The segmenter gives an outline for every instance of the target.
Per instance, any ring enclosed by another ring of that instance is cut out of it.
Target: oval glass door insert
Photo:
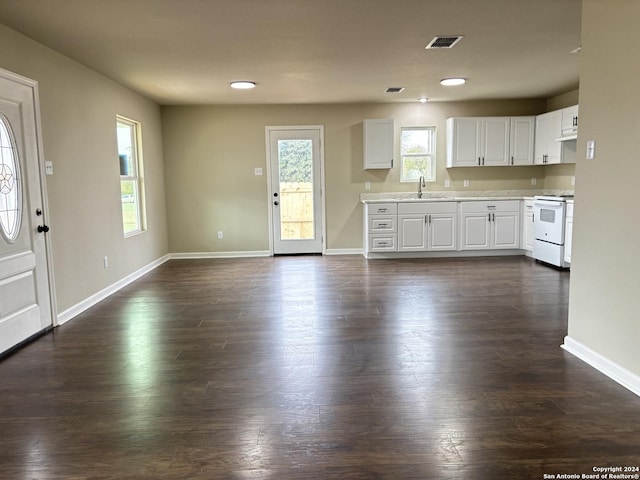
[[[0,115],[0,230],[4,239],[12,244],[17,239],[20,229],[22,206],[22,194],[20,186],[20,175],[19,166],[13,133],[10,125],[6,117]]]

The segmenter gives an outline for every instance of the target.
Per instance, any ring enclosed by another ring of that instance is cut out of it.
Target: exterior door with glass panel
[[[322,132],[322,127],[285,127],[281,130],[277,127],[267,127],[267,138],[270,161],[270,202],[272,225],[272,249],[274,254],[322,253],[323,244],[322,239],[323,232],[321,164],[321,152],[320,147]]]
[[[48,229],[43,201],[43,187],[41,179],[39,137],[37,122],[37,90],[35,82],[0,69],[0,353],[4,352],[53,324],[45,235]]]

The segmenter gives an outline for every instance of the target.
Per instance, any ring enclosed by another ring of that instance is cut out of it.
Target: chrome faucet
[[[422,198],[422,188],[426,188],[426,184],[425,181],[424,176],[420,176],[420,178],[418,184],[418,192],[417,194],[418,198]]]

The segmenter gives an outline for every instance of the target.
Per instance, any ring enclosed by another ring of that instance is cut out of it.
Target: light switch
[[[464,179],[463,183],[464,187],[469,187],[469,183],[470,184],[468,179]]]
[[[450,188],[450,179],[445,179],[444,184],[444,188]]]
[[[263,169],[259,167],[256,167],[254,170],[254,174],[255,176],[259,176],[263,175]]]
[[[53,165],[52,161],[45,161],[45,174],[48,175],[53,175]]]
[[[595,157],[595,140],[588,140],[587,142],[586,155],[586,159],[589,160],[593,160]]]
[[[365,184],[365,189],[367,190],[371,189],[371,183],[370,181],[366,181]]]

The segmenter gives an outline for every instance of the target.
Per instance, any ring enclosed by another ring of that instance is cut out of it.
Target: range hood
[[[556,138],[555,141],[562,142],[576,140],[577,138],[577,133],[574,133],[567,135]]]

